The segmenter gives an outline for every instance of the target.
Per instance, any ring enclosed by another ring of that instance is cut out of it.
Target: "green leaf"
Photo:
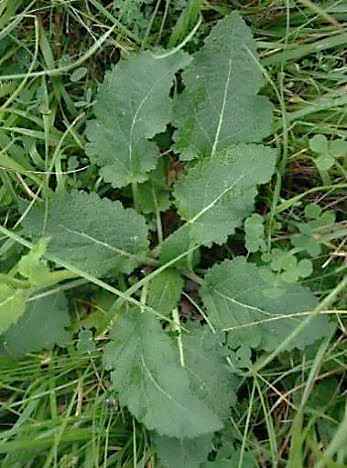
[[[129,310],[119,318],[111,332],[111,343],[106,346],[104,357],[104,364],[107,369],[112,369],[112,382],[114,390],[118,393],[121,404],[126,405],[139,421],[145,424],[149,430],[155,429],[159,434],[177,438],[194,437],[221,429],[222,423],[215,413],[191,391],[189,379],[184,368],[179,365],[178,352],[169,336],[164,332],[161,325],[154,316],[136,309]]]
[[[77,348],[79,352],[84,353],[90,353],[94,351],[95,351],[96,347],[93,337],[93,332],[89,329],[81,329],[78,336]]]
[[[36,241],[43,236],[51,238],[48,246],[47,253],[55,256],[79,268],[96,276],[101,276],[111,271],[129,273],[142,262],[148,247],[148,231],[144,218],[131,209],[124,209],[120,202],[101,198],[95,193],[73,192],[54,197],[50,203],[46,215],[44,207],[35,206],[25,218],[23,222],[24,234]]]
[[[325,135],[317,134],[312,137],[309,141],[309,146],[312,151],[318,154],[327,154],[328,152],[328,141]]]
[[[322,211],[322,210],[319,205],[318,205],[315,203],[309,203],[305,206],[304,210],[305,216],[306,218],[317,219],[319,218]]]
[[[151,280],[148,291],[148,305],[157,311],[162,316],[169,316],[171,313],[173,308],[177,306],[181,296],[184,284],[183,278],[181,276],[178,272],[170,270],[165,270]]]
[[[189,160],[195,157],[208,156],[226,148],[233,144],[252,142],[258,142],[271,133],[272,114],[271,105],[267,98],[256,95],[263,83],[263,79],[261,69],[256,61],[256,46],[250,30],[238,14],[235,12],[218,22],[206,40],[203,48],[195,54],[192,63],[183,73],[184,91],[176,97],[174,107],[174,125],[178,128],[174,135],[175,141],[175,149],[181,153],[181,159]]]
[[[336,158],[337,157],[347,156],[347,141],[343,139],[337,139],[329,142],[329,153]]]
[[[328,170],[333,166],[335,162],[334,158],[327,154],[325,154],[315,158],[315,162],[319,170],[324,171]]]
[[[256,185],[268,182],[273,173],[276,159],[276,151],[261,145],[244,144],[232,147],[223,152],[199,162],[183,177],[176,183],[174,194],[176,206],[180,215],[187,223],[191,238],[198,244],[208,245],[214,242],[221,244],[225,242],[228,235],[232,234],[242,221],[253,209],[254,199],[257,192]]]
[[[165,468],[200,468],[200,463],[206,460],[209,453],[212,449],[212,434],[206,434],[197,438],[189,439],[182,439],[162,437],[155,434],[152,438],[153,443],[161,463],[161,466]]]
[[[159,150],[155,143],[149,140],[159,133],[164,132],[171,118],[172,101],[169,95],[173,82],[175,73],[181,68],[188,64],[190,60],[189,56],[180,52],[161,59],[156,58],[148,51],[132,55],[126,60],[122,60],[107,74],[104,82],[100,87],[97,97],[97,102],[94,108],[96,119],[88,122],[87,127],[87,136],[89,140],[86,150],[92,162],[101,167],[100,173],[104,180],[111,183],[115,187],[121,187],[134,182],[144,182],[148,177],[148,173],[155,168],[159,154]]]
[[[22,289],[16,289],[8,285],[4,284],[0,284],[0,334],[6,332],[11,326],[17,322],[25,310],[25,302],[28,292]]]
[[[179,267],[191,271],[193,271],[198,262],[200,257],[196,242],[190,238],[189,226],[186,224],[175,231],[160,244],[160,262],[164,264],[185,253],[186,252],[190,252],[184,256],[174,264],[175,267]]]
[[[246,240],[245,245],[248,252],[252,253],[265,249],[264,228],[264,220],[262,216],[256,213],[255,213],[248,217],[244,223],[245,227],[245,234]]]
[[[212,333],[208,326],[203,326],[199,323],[192,323],[184,327],[190,332],[182,337],[184,354],[185,366],[190,376],[193,393],[197,396],[219,415],[220,418],[224,420],[229,417],[230,409],[236,402],[236,392],[239,382],[238,377],[234,374],[227,362],[227,350],[223,347],[222,342],[224,338],[223,333]]]
[[[70,318],[68,310],[68,303],[63,293],[59,292],[58,293],[35,300],[29,301],[25,313],[20,319],[4,336],[4,348],[8,354],[15,358],[19,358],[30,352],[30,353],[40,351],[44,349],[49,350],[56,344],[64,347],[71,339],[71,333],[65,329],[70,325]]]
[[[41,257],[47,252],[48,239],[40,239],[38,243],[32,247],[31,251],[27,254],[22,257],[18,263],[18,272],[22,274],[24,277],[28,278],[32,285],[35,286],[43,284],[48,280],[50,271],[47,265],[47,261],[41,260]]]
[[[88,69],[85,67],[78,67],[72,72],[70,76],[70,80],[73,82],[77,82],[84,78],[87,74],[88,73]]]
[[[212,267],[207,273],[200,292],[210,320],[218,327],[224,330],[228,330],[231,335],[230,339],[234,346],[248,345],[269,351],[274,350],[308,315],[300,312],[309,312],[315,308],[318,302],[310,290],[297,284],[281,284],[282,293],[277,297],[269,297],[266,293],[269,285],[260,274],[261,268],[247,262],[244,257],[238,257],[231,261],[227,260],[220,264]],[[324,316],[318,316],[311,321],[304,330],[290,344],[288,349],[304,347],[327,335],[330,327],[328,319]]]

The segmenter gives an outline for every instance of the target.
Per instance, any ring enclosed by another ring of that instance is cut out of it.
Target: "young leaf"
[[[172,310],[178,303],[182,294],[183,284],[183,278],[178,272],[171,270],[165,270],[150,281],[148,292],[148,305],[150,306],[163,316],[168,316],[171,314]]]
[[[63,293],[59,293],[29,302],[25,313],[20,319],[4,336],[3,341],[3,345],[6,352],[15,358],[19,358],[28,353],[40,351],[43,349],[50,350],[56,344],[61,346],[65,346],[71,338],[71,333],[66,330],[70,323],[70,318],[68,310],[68,303]]]
[[[199,399],[190,389],[189,380],[184,368],[179,365],[178,352],[169,336],[163,331],[160,324],[153,315],[135,309],[126,311],[117,322],[111,332],[112,342],[106,346],[104,357],[104,364],[107,369],[112,369],[112,381],[114,389],[118,393],[121,404],[126,405],[139,421],[145,424],[148,429],[155,429],[159,434],[177,438],[194,437],[221,429],[222,423],[218,416]]]
[[[29,279],[32,285],[35,286],[45,283],[49,277],[50,270],[45,261],[40,258],[47,252],[48,239],[40,239],[38,243],[32,247],[31,251],[20,259],[18,263],[18,270],[20,274]]]
[[[253,253],[259,250],[265,250],[264,225],[264,220],[262,216],[257,213],[254,213],[246,219],[244,224],[245,230],[245,245],[248,252]]]
[[[214,242],[221,244],[225,242],[227,238],[252,210],[257,185],[267,182],[273,174],[276,156],[276,151],[261,145],[248,144],[241,144],[230,148],[223,152],[199,162],[183,177],[176,183],[174,193],[176,206],[181,217],[186,220],[190,231],[190,236],[196,243],[208,245]]]
[[[111,183],[115,187],[121,187],[133,182],[142,182],[146,180],[149,172],[155,168],[159,154],[158,146],[149,140],[159,133],[165,131],[167,123],[171,120],[172,101],[168,94],[173,83],[175,73],[181,68],[187,65],[190,60],[189,56],[180,52],[161,59],[155,58],[149,51],[145,51],[120,62],[109,72],[97,95],[97,102],[94,108],[96,119],[87,123],[87,136],[89,140],[86,150],[91,161],[101,167],[100,173],[104,180]]]
[[[20,289],[16,289],[11,286],[4,284],[0,284],[0,334],[6,332],[11,326],[17,322],[25,310],[25,302],[27,295],[27,291]]]
[[[206,157],[237,143],[258,142],[271,133],[272,114],[271,105],[267,98],[256,95],[263,83],[262,72],[255,59],[256,49],[250,30],[238,14],[235,12],[218,22],[206,40],[203,48],[195,54],[192,63],[183,73],[184,91],[176,97],[174,105],[174,124],[178,129],[174,134],[176,150],[181,153],[181,158],[186,160],[202,156]]]
[[[161,463],[161,466],[165,468],[200,468],[200,463],[206,460],[209,453],[212,449],[212,434],[205,434],[196,438],[190,439],[180,439],[161,436],[155,434],[152,438],[153,443]]]
[[[208,312],[209,319],[218,327],[230,332],[230,342],[235,346],[248,344],[252,346],[269,351],[273,350],[308,316],[300,312],[309,312],[314,309],[318,302],[310,290],[297,284],[281,284],[281,295],[277,297],[268,297],[266,291],[269,285],[259,273],[260,268],[253,264],[247,263],[245,257],[238,257],[231,261],[227,260],[220,264],[212,267],[206,274],[204,283],[200,292]],[[310,322],[302,333],[289,345],[288,349],[302,348],[325,336],[330,328],[329,321],[325,316],[318,316]]]
[[[25,218],[23,222],[24,234],[30,237],[35,241],[45,235],[51,238],[46,252],[53,255],[85,271],[97,276],[101,276],[111,271],[129,273],[141,263],[141,257],[145,254],[148,247],[148,232],[144,218],[131,209],[124,209],[120,202],[100,198],[96,193],[72,192],[54,198],[49,205],[47,215],[43,206],[35,206]]]

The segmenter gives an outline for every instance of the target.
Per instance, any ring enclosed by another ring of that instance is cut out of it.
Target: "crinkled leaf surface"
[[[101,276],[111,271],[129,273],[141,263],[141,259],[146,253],[148,246],[148,231],[144,218],[131,209],[124,209],[120,202],[101,198],[95,193],[87,193],[74,191],[57,197],[50,202],[46,216],[44,207],[35,206],[25,218],[23,222],[24,234],[35,240],[41,237],[50,237],[47,253],[55,256],[85,271],[97,276]]]
[[[152,315],[136,309],[126,311],[115,324],[111,334],[112,342],[105,347],[104,362],[107,369],[112,369],[112,381],[114,389],[118,393],[121,404],[126,405],[139,421],[143,423],[150,429],[154,429],[161,435],[180,438],[186,437],[191,438],[210,432],[216,431],[222,427],[222,422],[216,414],[191,391],[189,379],[184,368],[179,365],[178,351],[170,337],[163,330],[159,321]]]
[[[223,347],[222,342],[224,338],[223,333],[213,333],[208,326],[201,326],[201,324],[195,322],[184,326],[190,332],[183,335],[182,339],[183,343],[185,366],[192,382],[191,386],[194,393],[219,415],[223,419],[228,419],[230,407],[236,402],[236,392],[239,381],[238,377],[232,373],[231,369],[226,360],[227,354],[227,350]]]
[[[174,307],[176,307],[180,299],[182,293],[184,282],[182,276],[178,272],[171,270],[165,270],[153,278],[150,282],[148,290],[148,298],[147,300],[148,304],[162,316],[169,316],[171,313]]]
[[[248,263],[244,257],[237,257],[231,261],[227,260],[220,264],[212,267],[207,273],[200,292],[210,320],[219,328],[229,330],[230,336],[229,344],[237,346],[246,344],[271,352],[308,316],[300,312],[311,312],[316,306],[318,301],[310,290],[298,284],[281,285],[282,293],[277,297],[267,297],[266,292],[269,285],[259,273],[260,268],[254,264]],[[327,335],[330,330],[329,320],[323,316],[318,316],[311,321],[303,331],[289,345],[288,349],[304,347]]]
[[[25,310],[25,302],[27,295],[27,291],[21,289],[17,289],[9,285],[5,284],[0,284],[0,334],[6,332],[11,326],[17,322]]]
[[[175,147],[181,154],[181,159],[191,159],[195,157],[208,156],[233,144],[252,142],[258,142],[271,133],[272,112],[270,103],[267,98],[256,95],[263,83],[262,72],[255,59],[256,52],[255,45],[250,29],[236,12],[217,23],[206,40],[204,47],[195,54],[192,63],[183,73],[184,91],[176,97],[174,107],[174,124],[177,128],[174,137],[176,142]]]
[[[68,303],[63,293],[59,292],[58,293],[32,301],[29,301],[24,315],[20,319],[4,336],[4,348],[8,354],[15,358],[19,358],[30,352],[36,352],[44,349],[49,350],[56,344],[63,346],[67,344],[71,338],[71,333],[66,330],[70,323],[70,318],[68,310]]]
[[[249,144],[243,144],[234,146],[223,152],[199,162],[181,179],[176,184],[174,192],[176,206],[181,217],[187,222],[190,232],[190,237],[198,243],[207,245],[213,242],[221,244],[225,242],[227,238],[252,210],[257,184],[268,182],[274,171],[276,151],[261,145]]]
[[[160,465],[164,468],[200,468],[200,463],[206,460],[209,453],[212,449],[212,438],[213,434],[205,434],[197,438],[189,439],[180,439],[161,436],[154,434],[152,440],[161,463]]]
[[[148,51],[131,55],[127,60],[122,60],[107,74],[104,82],[100,87],[97,97],[97,102],[94,108],[96,119],[87,123],[87,136],[89,140],[86,150],[92,162],[101,167],[100,173],[106,182],[110,182],[115,187],[121,187],[133,182],[142,182],[146,180],[149,172],[155,168],[159,154],[158,146],[149,140],[159,133],[165,131],[167,123],[171,120],[172,102],[169,93],[173,83],[175,73],[190,62],[190,57],[182,53],[176,53],[162,59],[157,59]]]

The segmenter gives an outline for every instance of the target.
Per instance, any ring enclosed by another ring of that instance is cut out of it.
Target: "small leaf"
[[[63,293],[59,292],[56,294],[28,302],[26,313],[20,319],[4,336],[4,347],[7,353],[16,359],[22,357],[26,354],[43,350],[51,350],[55,345],[64,346],[71,340],[71,333],[65,329],[70,325],[70,318],[68,310],[68,303]]]
[[[182,439],[163,437],[154,434],[152,440],[163,468],[200,468],[200,463],[206,460],[209,453],[212,449],[212,434],[207,434],[191,439]]]
[[[258,250],[262,250],[265,248],[264,229],[264,220],[262,216],[256,213],[255,213],[246,219],[245,223],[246,249],[251,253],[257,252]]]
[[[111,183],[115,187],[122,187],[134,182],[144,182],[148,177],[148,173],[155,168],[159,154],[159,148],[150,140],[157,134],[165,131],[171,117],[172,99],[168,96],[173,83],[175,73],[190,62],[189,56],[180,52],[170,55],[164,59],[157,59],[148,51],[140,53],[131,55],[127,60],[121,60],[106,76],[104,83],[100,86],[95,107],[96,120],[89,121],[87,125],[87,136],[89,140],[86,150],[92,162],[101,167],[100,173],[104,180]]]
[[[309,141],[309,146],[312,151],[318,154],[327,154],[328,152],[328,142],[327,138],[323,135],[319,134],[312,137]]]
[[[216,414],[191,391],[189,379],[184,368],[179,365],[178,352],[169,336],[164,332],[160,324],[153,315],[135,309],[128,310],[119,318],[111,332],[111,341],[106,347],[104,357],[104,364],[107,369],[112,369],[112,382],[114,390],[118,393],[121,404],[126,405],[139,421],[146,425],[149,430],[155,429],[159,434],[180,438],[186,437],[191,438],[221,429],[223,424]]]
[[[93,332],[89,329],[81,329],[79,333],[77,344],[77,348],[79,352],[83,353],[89,353],[94,352],[96,348],[95,343],[93,339]]]
[[[178,272],[170,270],[165,270],[150,281],[148,292],[148,305],[154,309],[162,316],[169,316],[171,313],[173,308],[177,306],[181,296],[184,283],[182,277]]]
[[[40,239],[37,244],[33,246],[30,252],[22,257],[18,263],[18,272],[22,274],[26,278],[30,281],[33,286],[35,286],[46,283],[49,277],[50,270],[47,265],[47,261],[41,260],[41,258],[46,252],[49,239]]]
[[[335,162],[334,158],[327,154],[326,155],[322,155],[316,158],[315,157],[315,162],[319,170],[324,171],[328,170],[333,166]]]
[[[312,274],[313,268],[312,263],[311,261],[307,259],[302,259],[304,260],[299,261],[297,266],[297,270],[300,277],[304,278],[309,276]]]
[[[320,207],[320,206],[315,203],[310,203],[306,205],[304,211],[306,218],[316,219],[319,218],[320,215],[322,211]]]
[[[272,107],[268,99],[262,96],[256,96],[263,83],[262,72],[256,61],[256,45],[250,29],[237,13],[234,12],[217,23],[206,40],[204,47],[195,54],[192,62],[183,73],[184,91],[176,97],[174,107],[174,124],[177,128],[174,137],[176,150],[181,153],[181,159],[189,160],[196,157],[207,157],[234,144],[253,142],[259,142],[271,132],[272,116]]]
[[[335,158],[338,157],[347,156],[347,141],[342,139],[337,139],[329,142],[329,154]]]
[[[232,234],[246,216],[252,211],[255,197],[257,184],[261,184],[267,182],[273,174],[276,157],[276,150],[259,145],[244,144],[232,147],[214,157],[204,159],[189,170],[187,174],[176,183],[174,194],[177,208],[180,215],[187,223],[191,239],[200,244],[209,245],[213,242],[220,244],[225,242],[228,235]]]
[[[298,234],[299,235],[294,235],[291,240],[291,244],[296,248],[303,250],[305,250],[312,258],[319,256],[322,250],[320,243],[318,242],[312,237],[307,236]]]
[[[73,82],[77,82],[79,81],[87,75],[88,69],[85,67],[79,67],[75,69],[70,76],[70,80]]]
[[[47,253],[58,257],[66,262],[94,275],[101,276],[111,271],[129,273],[142,262],[142,258],[148,247],[148,232],[144,218],[131,209],[124,209],[120,202],[113,202],[105,198],[101,199],[96,193],[72,192],[56,196],[49,205],[47,215],[45,213],[44,207],[35,206],[25,218],[23,222],[24,234],[30,237],[35,241],[44,236],[50,237]]]
[[[11,326],[17,322],[25,310],[25,302],[28,292],[22,289],[16,289],[8,285],[4,284],[0,284],[0,334],[6,332]]]
[[[248,345],[253,346],[258,338],[259,343],[256,347],[269,351],[275,349],[307,316],[304,312],[308,313],[315,308],[318,302],[310,290],[297,284],[281,284],[282,294],[278,297],[271,297],[263,292],[268,289],[268,284],[259,273],[259,267],[251,263],[247,263],[245,257],[237,257],[231,261],[227,260],[220,264],[213,267],[207,272],[201,291],[201,295],[208,312],[208,317],[216,327],[227,330],[235,347],[239,345]],[[289,344],[288,349],[301,348],[314,342],[326,336],[330,329],[329,320],[324,316],[319,316],[314,318],[300,334]]]

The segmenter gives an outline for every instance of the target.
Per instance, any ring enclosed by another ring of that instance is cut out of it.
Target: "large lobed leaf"
[[[177,272],[169,269],[163,271],[152,279],[149,284],[148,291],[148,305],[158,312],[161,316],[165,316],[169,317],[173,310],[177,305],[181,296],[184,284],[183,277]]]
[[[179,438],[191,438],[221,429],[223,425],[219,417],[200,399],[191,391],[189,379],[184,368],[179,364],[178,352],[169,336],[164,332],[158,320],[153,316],[136,308],[135,310],[127,310],[116,323],[111,333],[111,343],[106,346],[104,357],[104,363],[107,369],[112,369],[112,383],[119,396],[121,404],[126,405],[133,414],[150,429],[155,429],[159,434]]]
[[[87,123],[87,135],[89,142],[86,149],[91,161],[101,167],[100,173],[106,182],[110,182],[115,187],[121,187],[133,182],[142,182],[146,180],[149,172],[155,168],[159,154],[157,145],[150,141],[155,135],[164,131],[171,118],[172,102],[169,93],[173,83],[175,73],[190,62],[190,57],[182,52],[177,53],[161,59],[156,58],[148,51],[130,56],[127,60],[122,60],[107,74],[104,82],[100,87],[97,97],[97,102],[94,108],[96,119]]]
[[[178,128],[174,135],[176,151],[180,152],[180,157],[187,160],[197,157],[205,157],[224,149],[233,144],[252,142],[258,142],[271,133],[272,112],[270,103],[267,98],[256,95],[263,83],[262,72],[255,59],[256,51],[255,43],[250,30],[238,14],[234,12],[217,23],[206,40],[204,47],[195,54],[192,62],[183,73],[184,91],[176,97],[174,105],[174,125]]]
[[[142,262],[142,258],[148,247],[148,230],[144,218],[131,209],[124,209],[120,202],[101,198],[96,193],[72,192],[57,196],[50,202],[46,213],[44,207],[35,206],[25,218],[23,222],[23,232],[35,241],[42,237],[50,237],[47,253],[58,257],[68,263],[96,276],[101,276],[111,271],[129,273]]]
[[[200,291],[204,304],[207,309],[209,319],[216,327],[228,331],[230,335],[229,343],[234,346],[247,345],[268,351],[274,350],[307,316],[316,306],[318,301],[310,290],[298,284],[282,285],[280,293],[277,297],[269,296],[267,292],[269,285],[260,273],[261,269],[254,264],[248,263],[244,257],[237,257],[231,261],[227,260],[220,264],[212,267],[207,273]],[[329,321],[326,317],[320,316],[313,319],[301,333],[288,345],[288,349],[302,348],[327,335],[330,329]]]
[[[243,144],[234,146],[224,151],[197,163],[184,177],[177,182],[174,191],[175,203],[182,218],[187,222],[187,226],[190,232],[190,238],[199,244],[209,245],[212,241],[221,244],[225,242],[227,238],[252,210],[255,196],[257,192],[256,186],[269,181],[274,171],[276,156],[276,150],[260,145],[250,144]]]

